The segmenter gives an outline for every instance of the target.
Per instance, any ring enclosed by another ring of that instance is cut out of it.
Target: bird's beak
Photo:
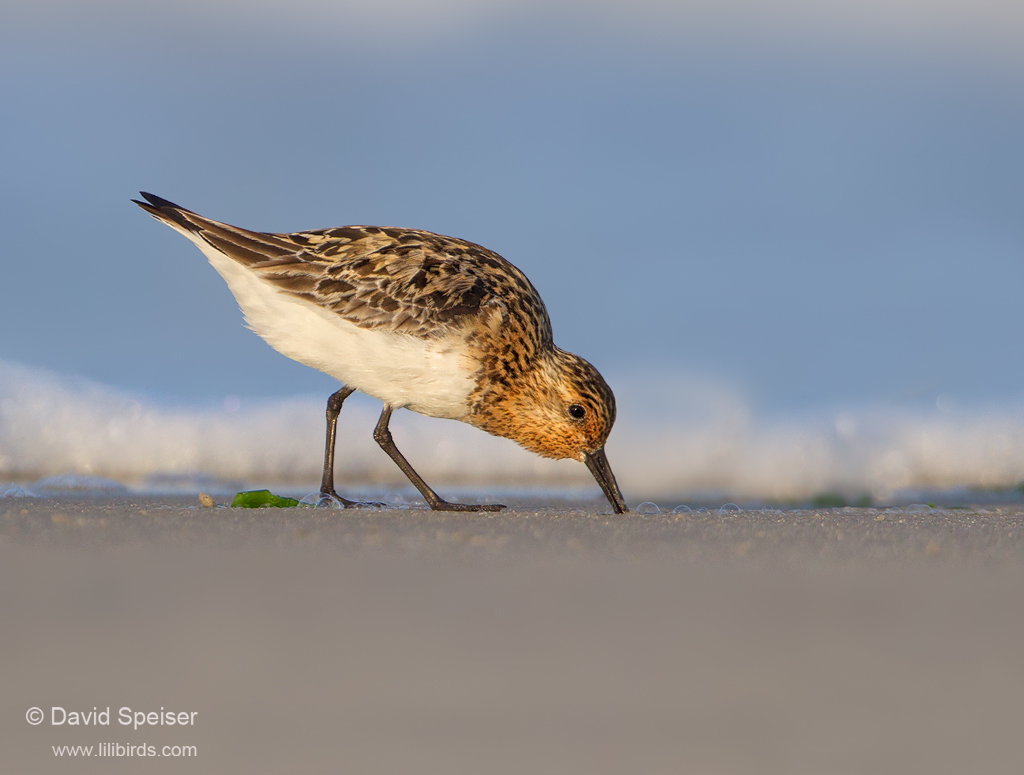
[[[613,507],[616,513],[627,513],[629,510],[620,491],[608,461],[603,447],[594,452],[585,454],[584,461]]]

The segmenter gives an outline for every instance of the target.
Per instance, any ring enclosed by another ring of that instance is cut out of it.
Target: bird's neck
[[[555,388],[558,378],[561,350],[551,345],[541,350],[524,368],[505,371],[482,372],[476,390],[472,396],[468,422],[491,434],[510,438],[530,450],[545,457],[563,457],[560,451],[550,449],[550,434],[545,432],[549,424],[547,413],[559,405]]]

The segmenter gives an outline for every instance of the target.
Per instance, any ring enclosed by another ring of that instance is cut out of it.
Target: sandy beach
[[[611,516],[598,501],[547,506],[524,501],[497,515],[439,514],[417,509],[348,511],[201,508],[193,497],[122,496],[0,500],[0,605],[5,719],[0,731],[7,772],[144,772],[156,767],[116,753],[143,745],[173,771],[423,773],[622,772],[791,773],[1019,772],[1024,760],[1016,738],[1024,710],[1024,616],[1024,509],[1013,506],[935,510],[832,509]],[[150,713],[195,714],[187,725],[135,725],[135,713]],[[109,724],[54,724],[65,712],[109,711]],[[57,756],[53,746],[94,746],[91,757]],[[42,724],[27,723],[29,709],[40,708]]]

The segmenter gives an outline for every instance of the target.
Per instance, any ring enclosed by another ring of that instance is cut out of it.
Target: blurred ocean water
[[[756,410],[738,391],[706,379],[650,373],[608,377],[618,396],[619,418],[606,447],[623,490],[632,501],[698,498],[714,493],[765,501],[805,500],[829,492],[881,501],[905,491],[965,488],[1013,488],[1024,476],[1024,404],[980,409],[960,408],[941,395],[933,404],[863,406],[780,415]],[[40,477],[65,477],[44,482],[42,490],[127,486],[151,490],[219,488],[274,482],[315,489],[321,470],[326,395],[254,400],[231,395],[218,404],[171,402],[78,378],[0,361],[0,478],[30,491]],[[428,481],[440,486],[543,490],[562,488],[599,495],[585,467],[573,461],[543,460],[504,439],[493,438],[466,425],[400,412],[392,424],[397,443]],[[356,396],[346,405],[340,421],[337,470],[341,483],[358,488],[403,487],[408,483],[370,437],[380,404]]]

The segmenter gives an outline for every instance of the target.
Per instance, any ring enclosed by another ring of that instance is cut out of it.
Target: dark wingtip
[[[190,231],[199,231],[198,227],[182,215],[192,212],[167,200],[147,192],[140,191],[141,196],[147,200],[147,203],[132,198],[131,202],[136,204],[159,220],[171,221]]]
[[[140,195],[145,199],[153,206],[159,209],[169,208],[175,210],[188,211],[174,203],[160,197],[144,191],[139,191]]]

